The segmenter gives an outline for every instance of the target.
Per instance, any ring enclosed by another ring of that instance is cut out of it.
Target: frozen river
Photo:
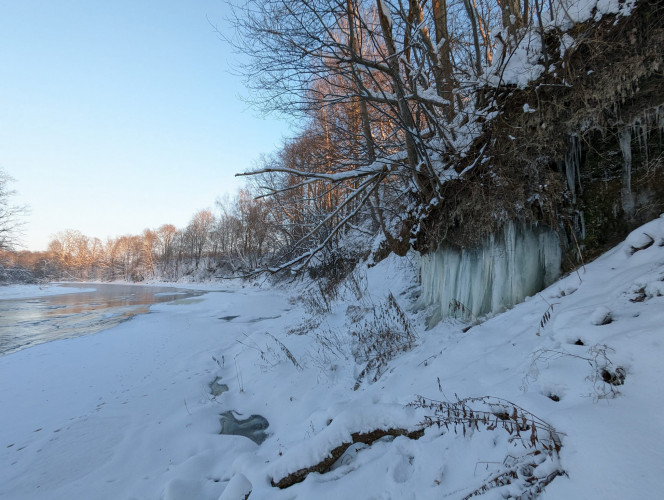
[[[95,289],[81,292],[0,300],[0,356],[49,341],[96,333],[111,327],[138,314],[149,312],[150,305],[163,302],[187,299],[203,294],[203,292],[167,287],[95,283],[95,284],[60,285],[79,288],[83,286]]]

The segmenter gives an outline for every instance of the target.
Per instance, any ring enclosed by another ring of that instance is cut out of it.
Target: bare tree
[[[0,169],[0,250],[8,250],[13,249],[18,246],[20,242],[21,230],[24,223],[24,218],[27,214],[27,207],[13,204],[13,198],[16,193],[14,190],[10,189],[10,185],[13,180],[7,173]]]
[[[202,210],[195,213],[185,231],[190,245],[190,252],[195,262],[195,267],[198,268],[201,260],[207,248],[208,243],[210,239],[210,235],[215,223],[215,218],[210,209]]]
[[[156,259],[156,254],[159,237],[157,232],[149,229],[145,229],[142,235],[143,239],[143,247],[144,260],[147,272],[150,277],[155,277],[155,267],[154,262]]]
[[[326,0],[319,2],[304,0],[250,0],[236,10],[235,25],[241,38],[232,41],[238,50],[250,56],[249,63],[241,68],[258,104],[264,108],[309,117],[309,124],[303,134],[285,148],[286,156],[249,174],[269,175],[273,184],[262,184],[263,193],[277,197],[288,190],[300,193],[304,207],[321,206],[321,217],[314,224],[301,224],[307,231],[293,243],[301,252],[286,262],[285,266],[301,269],[320,251],[336,239],[340,231],[370,207],[392,250],[402,254],[407,249],[420,209],[439,195],[440,181],[436,166],[437,158],[454,151],[453,123],[463,100],[455,98],[453,38],[448,26],[447,0],[436,0],[431,4],[417,0],[402,2],[390,0]],[[303,164],[291,153],[315,137],[320,137],[317,157]],[[304,212],[292,208],[288,217],[291,221]],[[405,217],[393,215],[410,206]],[[392,201],[397,203],[387,211],[384,204]],[[480,74],[476,57],[473,73]],[[325,196],[333,202],[324,207]],[[273,177],[278,172],[286,177]]]

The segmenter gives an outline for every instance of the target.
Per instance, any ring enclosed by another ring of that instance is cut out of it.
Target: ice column
[[[499,234],[488,237],[481,247],[470,249],[459,249],[451,247],[442,247],[438,251],[421,256],[421,270],[422,292],[420,299],[420,306],[434,306],[436,312],[432,317],[433,323],[450,316],[463,317],[467,319],[501,311],[512,306],[549,285],[559,276],[562,254],[559,239],[555,232],[540,227],[520,226],[510,222]]]

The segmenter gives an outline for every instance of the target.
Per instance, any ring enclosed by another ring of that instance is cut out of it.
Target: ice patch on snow
[[[220,434],[231,435],[240,435],[248,438],[260,445],[269,435],[264,431],[269,427],[269,422],[262,415],[252,415],[248,418],[243,420],[236,418],[233,411],[228,411],[220,414],[220,419],[221,427]]]

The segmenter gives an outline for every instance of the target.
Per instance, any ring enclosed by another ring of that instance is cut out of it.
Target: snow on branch
[[[390,171],[392,164],[381,160],[378,160],[370,165],[347,171],[336,173],[326,173],[310,172],[283,167],[269,167],[253,171],[236,174],[236,177],[243,176],[250,176],[268,173],[286,173],[298,177],[302,177],[310,179],[317,179],[332,182],[337,182],[356,179],[380,173],[386,173]]]

